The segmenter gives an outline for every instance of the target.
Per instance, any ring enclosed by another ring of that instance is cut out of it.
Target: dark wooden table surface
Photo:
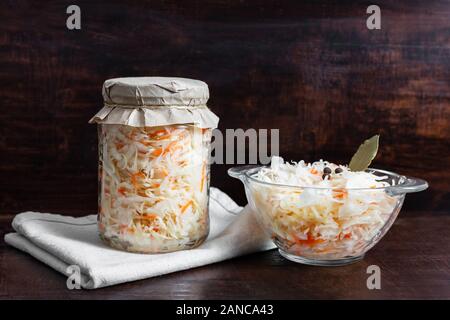
[[[26,254],[9,247],[2,240],[0,247],[0,298],[5,299],[148,299],[340,299],[450,299],[450,217],[444,213],[414,212],[402,212],[400,217],[382,241],[359,263],[341,267],[313,267],[296,264],[281,258],[276,250],[251,255],[186,271],[96,290],[67,290],[65,277]],[[366,268],[371,265],[378,265],[381,270],[381,290],[368,290],[366,284],[368,276]],[[2,235],[11,230],[10,226],[11,218],[2,217],[0,225]]]

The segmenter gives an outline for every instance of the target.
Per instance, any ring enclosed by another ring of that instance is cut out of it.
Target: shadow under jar
[[[211,132],[217,125],[218,119],[206,106],[208,95],[208,87],[204,82],[189,79],[144,77],[111,79],[105,82],[103,92],[105,107],[90,121],[98,123],[99,141],[99,205],[98,224],[100,236],[106,243],[115,248],[132,252],[151,253],[169,252],[193,248],[201,244],[206,238],[209,232],[209,217],[208,213],[209,193],[209,173]]]

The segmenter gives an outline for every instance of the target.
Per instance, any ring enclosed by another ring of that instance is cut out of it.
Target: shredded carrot
[[[124,144],[122,143],[117,142],[115,145],[116,145],[117,150],[121,150],[124,146]]]
[[[317,239],[313,237],[309,232],[306,239],[307,240],[298,238],[295,234],[292,235],[296,243],[298,244],[312,246],[316,245],[316,244],[324,242],[326,240],[321,239]]]
[[[158,217],[158,215],[151,213],[150,214],[146,213],[146,214],[141,215],[133,219],[134,222],[148,227],[152,227]]]
[[[184,160],[180,162],[179,161],[179,165],[183,167],[186,166],[187,162]]]
[[[153,138],[153,139],[158,140],[168,139],[172,136],[169,134],[165,135],[159,136]]]
[[[169,172],[164,168],[162,168],[162,173],[164,178],[165,177],[169,175]]]
[[[122,194],[124,197],[126,194],[126,190],[127,192],[126,188],[122,187],[121,186],[118,190],[117,189],[118,193]]]
[[[343,199],[347,197],[347,191],[344,189],[337,189],[333,191],[333,197],[337,199]]]
[[[193,202],[192,200],[189,200],[187,203],[180,208],[182,214],[183,213],[187,210],[188,207],[192,206]]]
[[[310,172],[313,174],[317,174],[319,172],[314,168],[313,168],[309,170],[311,171]]]
[[[166,133],[166,129],[159,129],[161,130],[157,130],[148,134],[150,138],[151,136],[152,138],[157,136],[164,135],[162,134]]]
[[[173,141],[169,143],[166,147],[163,153],[164,154],[168,154],[166,153],[171,152],[173,151],[172,149],[177,143],[177,141]]]
[[[150,141],[145,140],[147,139],[143,139],[139,140],[140,143],[148,147],[148,146],[152,146],[154,144]]]
[[[181,147],[175,145],[179,142],[175,141],[171,141],[164,149],[162,148],[158,148],[154,150],[153,150],[151,154],[154,156],[158,156],[167,154],[168,152],[172,152],[171,153],[178,148],[180,148]],[[176,148],[173,147],[176,146]]]
[[[145,178],[145,174],[142,172],[140,171],[131,175],[131,182],[136,189],[138,186],[138,180],[139,176],[141,178]]]
[[[202,176],[201,177],[200,188],[200,192],[204,192],[203,191],[206,175],[206,167],[204,163],[202,167],[202,173],[201,171]]]
[[[152,153],[153,156],[160,156],[163,152],[162,148],[157,148],[159,149],[155,149]]]
[[[149,220],[153,220],[159,217],[158,216],[157,214],[149,213],[145,213],[147,214],[143,214],[143,215],[139,217],[142,219]]]

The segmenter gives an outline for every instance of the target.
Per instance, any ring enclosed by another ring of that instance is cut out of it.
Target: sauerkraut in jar
[[[207,86],[203,82],[187,79],[176,79],[175,85],[172,78],[123,78],[113,80],[117,89],[126,86],[130,87],[137,86],[140,94],[150,100],[158,96],[164,97],[168,107],[153,106],[148,102],[135,108],[137,115],[129,114],[130,108],[107,104],[107,99],[113,96],[111,88],[105,90],[108,80],[104,86],[105,108],[110,108],[107,116],[101,119],[94,117],[93,121],[99,123],[99,208],[98,221],[100,237],[111,246],[122,250],[146,253],[155,253],[168,252],[192,248],[201,244],[207,237],[209,230],[208,204],[209,200],[209,164],[211,133],[218,120],[211,111],[202,105],[192,106],[187,104],[181,108],[180,102],[185,103],[199,96],[199,82],[204,91]],[[127,124],[119,123],[113,119],[125,118]],[[189,86],[194,86],[198,91],[187,93]],[[200,100],[206,102],[203,95]],[[137,85],[135,79],[140,79]],[[98,117],[104,116],[99,112]],[[152,90],[146,91],[149,86]]]

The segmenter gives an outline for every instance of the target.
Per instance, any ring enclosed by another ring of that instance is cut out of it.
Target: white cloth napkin
[[[194,249],[162,254],[141,254],[124,252],[106,246],[99,238],[97,228],[97,216],[93,215],[77,218],[53,214],[33,212],[25,212],[17,215],[14,219],[12,224],[16,233],[5,234],[5,242],[12,246],[24,251],[58,271],[69,276],[74,271],[67,268],[72,265],[77,265],[81,273],[81,287],[89,289],[98,288],[161,275],[214,263],[242,255],[274,248],[273,243],[263,233],[248,206],[244,208],[239,206],[223,192],[215,188],[211,188],[210,207],[210,233],[206,241],[200,246]]]

